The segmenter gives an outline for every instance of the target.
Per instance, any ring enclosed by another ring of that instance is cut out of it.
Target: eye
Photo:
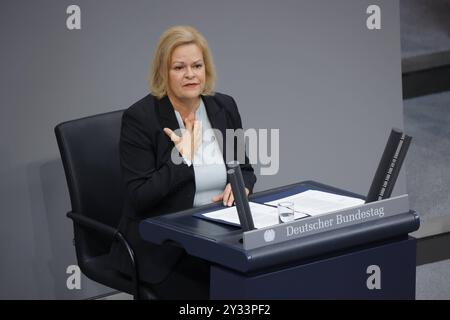
[[[176,66],[175,65],[174,70],[178,71],[182,69],[184,67],[180,66]]]
[[[199,69],[203,67],[203,65],[202,64],[198,64],[194,66],[196,69]]]

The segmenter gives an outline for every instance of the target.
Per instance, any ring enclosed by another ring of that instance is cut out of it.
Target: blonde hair
[[[167,94],[170,61],[173,52],[178,46],[186,44],[196,44],[200,49],[202,51],[205,68],[206,77],[204,90],[201,94],[206,95],[213,95],[213,91],[216,78],[215,68],[210,50],[207,42],[203,35],[197,30],[190,26],[173,26],[165,31],[161,36],[155,50],[150,71],[149,81],[149,85],[151,93],[160,99]]]

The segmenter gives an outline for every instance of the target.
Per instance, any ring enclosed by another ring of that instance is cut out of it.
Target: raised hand
[[[166,134],[174,143],[177,149],[183,157],[191,161],[192,161],[194,155],[200,146],[202,142],[202,125],[201,121],[195,121],[193,114],[192,116],[187,117],[184,121],[186,130],[183,131],[181,136],[179,136],[169,128],[165,128],[163,129]]]

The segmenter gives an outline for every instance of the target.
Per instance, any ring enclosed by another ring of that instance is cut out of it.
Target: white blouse
[[[200,99],[200,104],[196,112],[195,117],[195,121],[201,121],[202,125],[202,143],[194,155],[192,163],[194,167],[196,192],[195,193],[193,206],[196,207],[207,204],[212,203],[212,198],[217,195],[221,194],[224,190],[227,181],[226,168],[220,148],[217,139],[214,134],[202,99]],[[175,111],[176,117],[180,128],[185,129],[183,121],[179,113]]]

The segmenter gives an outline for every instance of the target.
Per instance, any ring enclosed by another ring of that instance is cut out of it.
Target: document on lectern
[[[326,192],[315,190],[308,190],[303,192],[268,202],[266,204],[275,206],[280,202],[290,201],[294,203],[294,209],[296,212],[306,214],[310,216],[315,216],[339,210],[350,208],[355,206],[359,206],[365,203],[365,201],[359,198],[344,196]]]
[[[253,202],[249,202],[249,205],[251,212],[255,228],[259,229],[278,224],[278,212],[276,207],[271,206],[257,203]],[[200,215],[207,219],[211,219],[218,222],[221,222],[238,226],[240,225],[240,223],[236,206],[226,208],[206,213]],[[302,218],[308,216],[301,213],[294,213],[294,219]]]
[[[249,204],[255,228],[259,229],[275,225],[279,223],[278,216],[277,203],[288,201],[294,203],[294,219],[297,220],[303,218],[316,216],[340,210],[358,206],[364,204],[364,200],[357,198],[333,194],[316,190],[310,190],[261,204],[253,202],[249,202]],[[200,214],[199,216],[206,219],[233,225],[240,226],[239,218],[236,206],[233,206],[206,213]]]

